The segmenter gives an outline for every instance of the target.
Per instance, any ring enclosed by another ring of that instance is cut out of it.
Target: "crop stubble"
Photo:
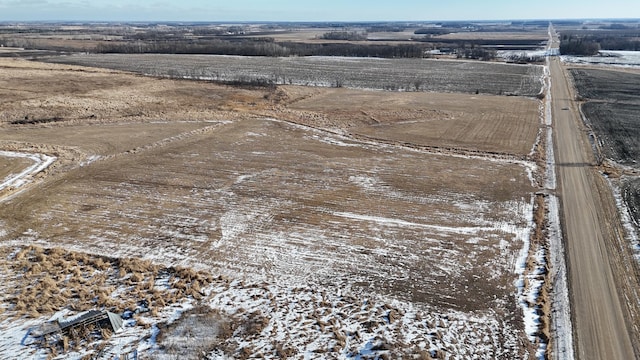
[[[432,94],[368,93],[364,91],[323,89],[302,101],[270,101],[270,90],[240,90],[211,84],[151,79],[111,72],[119,85],[113,93],[97,89],[67,96],[88,104],[123,93],[137,93],[140,99],[170,99],[171,93],[188,100],[179,110],[139,100],[149,110],[132,118],[116,111],[113,119],[97,114],[101,121],[76,117],[71,120],[43,125],[4,125],[4,141],[26,140],[82,149],[88,155],[115,155],[46,179],[40,186],[5,203],[0,212],[6,230],[5,241],[26,236],[50,246],[61,246],[85,252],[122,257],[144,257],[166,265],[180,264],[235,277],[265,281],[285,288],[315,284],[324,290],[343,289],[359,295],[397,299],[434,312],[460,311],[500,322],[513,337],[521,331],[513,297],[514,263],[530,225],[532,186],[522,166],[511,162],[434,154],[384,143],[362,142],[324,130],[337,128],[299,120],[302,126],[260,116],[277,114],[291,122],[300,111],[321,113],[329,119],[339,112],[337,129],[349,129],[349,98],[374,102],[387,97],[389,102],[372,107],[353,109],[355,133],[400,140],[409,131],[417,143],[430,144],[432,132],[443,127],[447,146],[521,154],[532,147],[539,126],[533,99],[518,99],[514,118],[485,115],[500,112],[500,98],[511,105],[514,98],[464,96],[468,102],[487,112],[479,118]],[[490,130],[505,127],[504,135],[523,132],[513,143],[503,142],[496,146]],[[425,126],[411,125],[410,131],[401,125],[422,118],[425,105],[437,116],[426,116]],[[521,353],[521,347],[493,342],[493,351]],[[323,102],[335,102],[335,112],[313,106],[313,97]],[[28,95],[0,105],[16,111]],[[85,76],[85,72],[56,68],[60,76]],[[453,130],[471,127],[478,132],[461,137]],[[57,110],[63,113],[77,107],[61,101]],[[222,122],[201,122],[204,116],[222,120],[226,114],[230,118]],[[196,122],[176,123],[167,113],[183,115],[178,119]],[[385,108],[400,105],[400,114],[389,114]],[[388,123],[391,128],[400,124],[400,130],[380,131]],[[474,345],[463,343],[464,350],[473,352]],[[46,101],[49,96],[35,94],[38,101]],[[201,127],[212,127],[211,131],[193,132]],[[169,123],[155,125],[151,120],[165,120]],[[383,121],[368,122],[371,114]],[[284,89],[290,94],[308,90]],[[206,112],[196,108],[206,102]],[[151,136],[127,136],[128,132]],[[157,141],[164,136],[173,141]]]
[[[624,70],[608,70],[585,68],[573,68],[571,73],[579,94],[586,101],[581,107],[588,123],[597,137],[603,156],[621,165],[635,170],[635,173],[622,170],[626,175],[617,180],[622,191],[623,199],[636,226],[640,223],[638,208],[640,201],[640,190],[637,172],[640,168],[638,162],[640,155],[640,123],[638,115],[640,114],[640,74]]]
[[[44,58],[49,62],[108,68],[152,75],[200,78],[217,80],[249,82],[254,80],[271,81],[281,84],[332,86],[341,86],[355,88],[398,90],[412,91],[417,89],[421,91],[454,92],[532,96],[539,94],[541,90],[542,67],[530,65],[420,59],[337,58],[333,57],[293,57],[283,58],[261,57],[184,55],[126,54],[107,54],[105,55],[80,55]]]
[[[357,91],[346,89],[323,89],[304,87],[284,87],[288,112],[275,115],[311,126],[379,139],[424,146],[503,153],[522,156],[531,153],[531,145],[535,140],[539,126],[538,101],[529,98],[482,95],[427,93],[408,93]],[[508,107],[509,111],[502,111],[503,107]]]
[[[479,165],[477,160],[451,159],[392,149],[384,151],[355,147],[341,147],[325,142],[324,135],[311,134],[274,121],[247,121],[221,127],[214,136],[188,141],[117,161],[106,161],[75,171],[72,178],[32,196],[51,202],[51,207],[41,208],[38,200],[30,201],[32,206],[14,209],[27,217],[23,221],[45,238],[64,242],[82,239],[83,248],[107,251],[112,243],[141,245],[139,251],[128,249],[139,256],[169,248],[174,249],[174,261],[193,260],[228,269],[250,273],[268,268],[274,257],[281,257],[274,265],[283,269],[278,277],[297,272],[302,279],[313,274],[326,274],[327,280],[345,282],[358,276],[376,291],[395,293],[392,284],[406,297],[423,302],[438,302],[441,296],[467,301],[445,285],[436,292],[433,287],[451,277],[467,282],[475,296],[467,302],[484,304],[478,299],[483,292],[475,288],[486,283],[471,281],[473,277],[494,276],[478,271],[473,264],[447,270],[447,258],[472,256],[482,263],[500,259],[499,273],[509,273],[509,258],[499,258],[500,231],[483,228],[491,222],[506,222],[513,207],[525,200],[530,191],[524,171],[518,166],[487,162]],[[402,280],[392,281],[389,275],[399,269],[402,262],[408,262],[408,271],[397,275]],[[426,276],[423,259],[429,259],[429,266],[443,266],[441,270]],[[471,227],[470,235],[447,228]],[[352,253],[363,254],[356,267]],[[502,279],[501,286],[509,293],[509,281]],[[520,245],[509,242],[510,253]],[[325,268],[327,261],[336,265]],[[494,205],[496,198],[504,200]],[[257,253],[266,257],[253,257]]]

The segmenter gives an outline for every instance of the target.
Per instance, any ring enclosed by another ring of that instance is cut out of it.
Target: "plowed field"
[[[339,57],[295,57],[283,58],[261,57],[182,55],[130,54],[105,54],[103,55],[80,55],[45,58],[49,62],[115,69],[162,76],[188,77],[216,80],[247,82],[258,80],[282,84],[347,87],[351,88],[384,89],[390,90],[455,92],[529,96],[535,96],[541,92],[542,67],[534,65],[519,65],[483,62],[416,59],[343,58]]]
[[[0,150],[44,153],[57,157],[52,165],[10,197],[4,197],[0,212],[0,273],[4,279],[0,337],[0,352],[24,358],[53,353],[25,337],[25,329],[60,314],[100,307],[120,309],[146,297],[154,309],[126,323],[125,330],[106,340],[72,343],[65,356],[97,355],[98,347],[113,356],[133,350],[162,357],[178,356],[174,340],[183,337],[185,327],[220,328],[220,332],[206,343],[183,345],[216,358],[293,357],[319,358],[358,357],[523,358],[537,349],[526,332],[521,301],[533,309],[538,301],[530,285],[538,273],[524,280],[530,241],[533,232],[537,167],[530,160],[540,125],[538,100],[514,97],[456,95],[447,101],[441,94],[370,92],[365,90],[285,87],[274,89],[237,88],[201,82],[158,79],[110,71],[0,59],[0,80],[5,96],[0,104]],[[25,312],[36,291],[51,299]],[[79,271],[66,269],[75,262]],[[1,157],[12,168],[18,165]]]
[[[597,137],[599,148],[602,156],[624,167],[618,171],[624,175],[618,185],[621,190],[625,208],[623,212],[628,212],[637,232],[640,221],[638,210],[638,205],[640,201],[640,189],[637,175],[640,168],[637,161],[640,157],[640,74],[634,71],[593,69],[589,68],[570,69],[579,94],[587,101],[581,106],[586,120]],[[635,234],[630,234],[630,238],[635,238]]]

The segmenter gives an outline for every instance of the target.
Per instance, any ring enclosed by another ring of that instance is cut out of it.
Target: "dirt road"
[[[616,276],[625,276],[612,270],[613,264],[610,246],[606,243],[612,241],[604,207],[612,205],[603,203],[599,195],[596,180],[597,172],[592,168],[593,156],[587,137],[579,125],[581,121],[578,107],[574,102],[568,81],[559,59],[555,57],[550,60],[552,107],[552,115],[554,119],[557,169],[560,182],[564,226],[568,255],[570,290],[573,312],[575,348],[578,359],[635,359],[631,333],[625,320],[629,318],[623,295],[616,285]]]

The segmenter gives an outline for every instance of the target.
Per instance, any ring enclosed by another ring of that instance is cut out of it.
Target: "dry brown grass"
[[[154,311],[189,296],[200,298],[201,286],[207,286],[212,280],[211,276],[186,268],[163,268],[146,260],[136,259],[117,259],[69,251],[58,248],[47,249],[36,246],[25,246],[20,249],[13,258],[6,260],[6,265],[16,276],[18,283],[14,285],[15,290],[10,296],[13,312],[19,316],[25,315],[34,318],[43,315],[49,315],[64,308],[80,311],[95,308],[104,308],[119,311],[129,308],[135,308],[138,300],[146,299]],[[153,285],[162,272],[173,279],[168,288],[158,288]],[[130,291],[124,291],[115,297],[114,292],[121,286],[128,286]]]
[[[516,242],[506,250],[496,248],[494,238],[505,235],[500,231],[477,234],[490,240],[476,247],[463,235],[452,238],[415,226],[385,226],[339,216],[344,213],[368,215],[430,226],[473,226],[476,216],[487,222],[501,221],[512,215],[510,208],[499,204],[470,214],[463,206],[527,199],[532,189],[521,166],[445,156],[383,146],[340,146],[321,140],[340,138],[278,121],[257,120],[254,115],[267,115],[317,127],[342,130],[352,135],[394,141],[521,154],[527,154],[538,131],[537,101],[528,99],[448,94],[369,92],[340,89],[288,88],[277,94],[198,83],[150,79],[116,73],[77,71],[33,63],[7,78],[0,68],[0,84],[14,84],[19,77],[42,80],[25,82],[19,90],[0,98],[0,112],[5,118],[0,139],[52,144],[65,151],[75,147],[95,154],[121,154],[50,178],[38,188],[24,193],[0,209],[0,216],[12,233],[4,238],[18,238],[29,228],[51,244],[106,254],[115,252],[135,256],[161,257],[168,263],[195,263],[249,277],[267,268],[275,281],[292,263],[305,279],[327,281],[314,275],[328,269],[325,256],[335,260],[329,276],[364,279],[376,293],[397,296],[417,304],[466,310],[494,311],[494,299],[512,299],[511,264],[503,265],[504,251],[515,253]],[[35,316],[64,307],[81,310],[103,306],[118,310],[135,307],[138,300],[147,298],[153,314],[189,296],[198,299],[212,277],[183,267],[166,268],[135,258],[115,259],[66,250],[27,247],[9,261],[10,271],[33,280],[33,287],[19,279],[9,302],[17,304],[10,314]],[[138,124],[150,120],[183,120],[224,119],[234,120],[209,133],[149,149],[144,145],[186,129],[176,125],[170,131],[157,124]],[[228,320],[224,333],[258,334],[265,329],[268,317],[249,309]],[[20,115],[43,116],[52,110],[64,118],[63,124],[9,125],[5,122]],[[479,261],[471,260],[469,274],[434,272],[434,268],[477,253]],[[235,215],[248,226],[222,242],[224,215]],[[255,254],[266,249],[282,255],[279,268]],[[305,238],[285,243],[271,236],[275,234],[301,234]],[[335,331],[335,326],[317,314],[317,329]],[[389,282],[390,269],[406,269],[408,276]],[[495,264],[499,279],[486,279],[487,267]],[[49,309],[39,304],[38,291],[47,292]],[[58,77],[63,79],[56,89],[60,97],[46,87]],[[371,255],[373,250],[393,247],[384,257]],[[32,100],[25,97],[39,87],[46,88]],[[84,78],[77,85],[67,79],[71,74]],[[308,254],[303,261],[290,258],[303,251]],[[224,352],[240,356],[249,347]],[[317,242],[315,228],[327,231]],[[169,287],[155,286],[168,278]],[[335,332],[336,341],[343,341],[341,332]],[[240,174],[254,177],[239,182]],[[112,288],[125,289],[115,297]],[[408,254],[420,260],[407,262]],[[397,314],[389,312],[389,320],[395,320]],[[328,247],[322,242],[337,239]],[[447,333],[434,332],[435,339]],[[286,357],[286,346],[278,351]]]
[[[545,259],[547,265],[540,277],[544,277],[544,283],[541,288],[538,297],[533,305],[540,309],[540,329],[537,335],[539,339],[548,344],[548,349],[547,354],[551,354],[551,350],[554,343],[550,343],[551,337],[551,305],[552,301],[551,297],[552,285],[551,273],[548,267],[548,247],[547,240],[548,236],[547,231],[547,210],[545,196],[540,194],[535,197],[534,208],[534,220],[535,226],[530,238],[531,244],[530,253],[527,259],[525,272],[531,274],[537,271],[537,263],[533,251],[537,251],[540,247],[544,248],[547,259]],[[531,354],[535,353],[535,348],[534,344],[530,344]],[[525,286],[530,286],[526,278],[525,280]]]
[[[0,58],[0,124],[24,119],[43,120],[55,118],[60,120],[43,124],[47,126],[56,123],[74,124],[99,123],[104,122],[178,119],[183,120],[207,120],[234,117],[224,109],[233,108],[233,104],[241,104],[237,100],[239,96],[249,99],[255,108],[265,104],[263,91],[248,91],[202,82],[176,81],[137,76],[114,71]]]

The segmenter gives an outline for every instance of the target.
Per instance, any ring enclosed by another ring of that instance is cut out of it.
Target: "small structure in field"
[[[90,310],[79,314],[65,321],[59,320],[48,322],[43,324],[38,327],[29,330],[29,334],[34,337],[43,337],[60,333],[67,334],[72,334],[82,328],[85,328],[94,325],[102,329],[108,329],[114,332],[116,332],[123,328],[123,322],[120,315],[107,311]]]

